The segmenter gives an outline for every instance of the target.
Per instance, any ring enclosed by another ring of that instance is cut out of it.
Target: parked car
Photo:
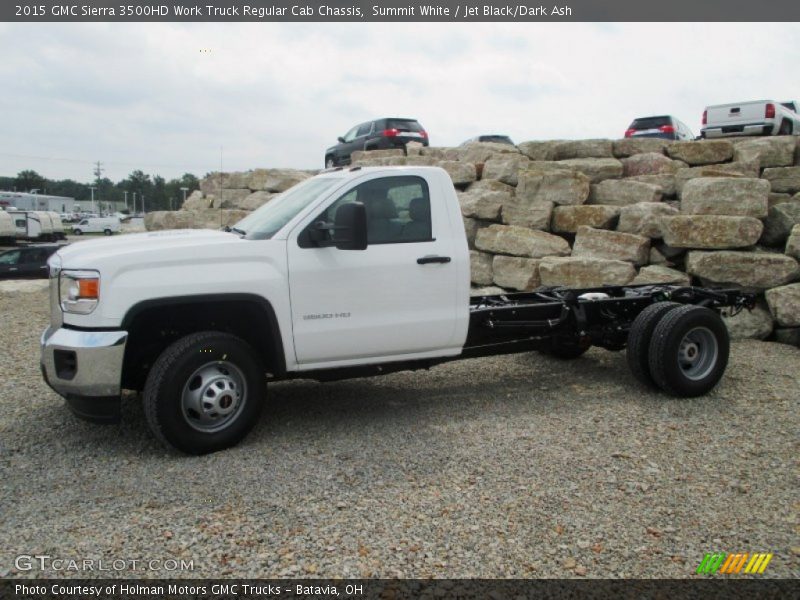
[[[417,120],[405,118],[382,118],[356,125],[343,136],[338,138],[339,143],[325,151],[325,164],[326,168],[350,164],[352,152],[359,150],[368,150],[402,148],[409,142],[417,142],[426,146],[430,145],[427,132]]]
[[[330,170],[304,181],[239,221],[229,232],[204,230],[133,234],[124,240],[100,239],[71,245],[50,258],[50,322],[41,339],[42,376],[80,418],[108,422],[120,419],[121,389],[143,390],[143,412],[156,438],[187,453],[207,453],[237,444],[257,422],[268,384],[295,377],[325,381],[427,368],[449,360],[540,350],[564,359],[577,359],[593,345],[615,351],[628,347],[628,363],[638,380],[681,398],[709,392],[725,373],[729,349],[728,329],[718,313],[722,307],[753,308],[756,296],[746,292],[676,285],[608,286],[582,290],[551,288],[533,292],[470,297],[470,254],[459,201],[448,172],[438,167],[404,166]]]
[[[47,263],[48,258],[63,246],[56,244],[40,244],[6,250],[0,253],[0,278],[5,279],[28,278],[47,278],[49,274]]]
[[[74,235],[82,235],[86,233],[103,233],[106,235],[111,235],[120,231],[120,220],[115,217],[91,217],[83,219],[73,226],[72,231]]]
[[[636,138],[640,137],[655,138],[661,138],[670,140],[685,141],[693,140],[694,136],[689,127],[675,117],[668,115],[656,116],[636,118],[625,132],[624,136],[627,138]]]
[[[771,100],[755,101],[709,106],[705,109],[702,119],[701,138],[714,138],[738,136],[759,136],[800,134],[800,116],[798,112],[798,105],[795,101],[779,102]]]
[[[461,144],[462,146],[466,145],[470,143],[479,142],[483,142],[498,143],[503,144],[514,145],[514,144],[510,137],[506,135],[490,134],[482,135],[476,136],[467,140]]]

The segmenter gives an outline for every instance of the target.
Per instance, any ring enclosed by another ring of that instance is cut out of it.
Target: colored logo
[[[748,574],[762,574],[773,557],[773,553],[706,553],[703,559],[697,568],[696,574],[737,574],[741,573]]]

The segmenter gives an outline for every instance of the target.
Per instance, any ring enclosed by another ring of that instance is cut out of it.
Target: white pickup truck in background
[[[798,104],[792,101],[778,102],[771,100],[761,100],[709,106],[705,109],[702,119],[701,138],[715,138],[739,136],[759,136],[800,134],[800,116],[798,112]]]
[[[457,195],[447,172],[434,166],[330,169],[291,188],[226,231],[184,230],[127,235],[78,243],[62,249],[50,259],[50,325],[41,337],[41,365],[45,380],[84,419],[112,422],[119,419],[121,389],[143,391],[144,413],[156,438],[189,454],[209,452],[238,443],[256,422],[269,382],[300,377],[325,381],[430,367],[454,359],[541,350],[566,359],[578,357],[594,344],[613,351],[628,348],[628,363],[636,378],[676,396],[697,396],[713,388],[726,370],[729,345],[727,329],[718,313],[721,307],[753,308],[755,296],[737,291],[667,285],[609,286],[587,290],[544,288],[532,292],[470,297],[470,255]]]

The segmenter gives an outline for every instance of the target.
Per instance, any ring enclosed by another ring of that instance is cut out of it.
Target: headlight
[[[100,276],[97,271],[83,270],[62,270],[59,279],[59,290],[60,304],[63,311],[68,313],[87,314],[91,313],[99,303],[100,283]]]

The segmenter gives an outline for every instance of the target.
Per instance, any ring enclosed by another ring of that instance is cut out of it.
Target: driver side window
[[[343,137],[344,141],[346,142],[350,142],[354,140],[356,136],[358,130],[358,126],[357,126],[355,127],[354,127],[346,133]]]
[[[359,201],[365,205],[367,216],[367,241],[368,245],[395,243],[427,242],[433,241],[429,191],[425,179],[415,176],[377,178],[363,183],[346,193],[332,204],[315,219],[314,223],[334,224],[336,220],[336,212],[343,205]],[[332,232],[328,232],[326,242],[333,242]]]

